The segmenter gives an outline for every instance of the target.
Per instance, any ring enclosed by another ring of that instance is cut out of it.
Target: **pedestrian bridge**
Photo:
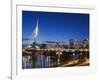
[[[59,48],[53,49],[38,49],[30,48],[26,48],[28,49],[23,49],[22,51],[28,54],[29,53],[35,52],[39,52],[48,51],[49,52],[50,51],[63,52],[63,51],[66,52],[89,52],[89,49],[63,49]]]

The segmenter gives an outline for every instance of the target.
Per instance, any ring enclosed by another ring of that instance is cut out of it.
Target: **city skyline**
[[[60,13],[56,12],[44,12],[28,11],[22,11],[22,35],[24,39],[30,39],[30,37],[32,33],[36,26],[36,22],[38,18],[38,28],[39,26],[38,41],[36,42],[41,43],[45,41],[59,41],[57,42],[62,41],[66,41],[70,39],[78,39],[82,40],[85,39],[89,39],[89,14],[75,13],[62,13],[58,12]]]

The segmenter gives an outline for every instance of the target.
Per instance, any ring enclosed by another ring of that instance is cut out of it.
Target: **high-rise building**
[[[68,48],[70,49],[74,49],[74,45],[75,41],[74,39],[69,39],[68,44]]]
[[[88,50],[89,46],[89,40],[88,39],[84,39],[83,42],[83,48],[87,48]]]
[[[75,41],[74,45],[75,49],[79,49],[82,48],[82,41],[80,40],[75,40]]]

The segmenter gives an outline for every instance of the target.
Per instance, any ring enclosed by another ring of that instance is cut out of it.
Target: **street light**
[[[75,53],[73,53],[73,63],[75,63]]]

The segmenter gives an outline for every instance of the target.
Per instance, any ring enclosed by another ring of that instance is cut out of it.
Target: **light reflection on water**
[[[50,60],[50,56],[42,55],[38,55],[36,58],[35,62],[36,63],[32,64],[32,60],[31,62],[28,57],[23,57],[22,60],[22,66],[23,70],[25,68],[32,68],[34,65],[34,68],[45,68],[49,67],[54,66],[56,62],[54,60]]]
[[[59,65],[58,65],[58,55],[53,55],[53,56],[50,56],[50,55],[43,55],[42,53],[41,55],[37,55],[38,56],[32,57],[32,56],[24,56],[22,57],[22,67],[23,69],[29,69],[29,68],[49,68],[49,67],[58,67]],[[60,64],[63,64],[65,61],[68,61],[68,60],[80,60],[83,57],[84,58],[84,55],[81,54],[81,53],[71,53],[70,55],[67,53],[67,55],[64,53],[64,54],[62,53],[62,55],[60,55]],[[85,55],[85,56],[87,56]],[[89,57],[88,58],[89,58]]]

